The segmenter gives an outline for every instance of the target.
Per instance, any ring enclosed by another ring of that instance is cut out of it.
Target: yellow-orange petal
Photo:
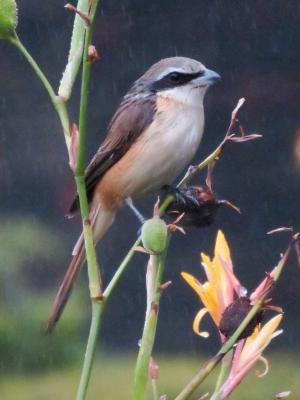
[[[224,262],[231,262],[231,258],[230,251],[228,244],[222,231],[220,229],[217,234],[216,242],[215,247],[215,256],[217,256],[221,258]]]
[[[211,315],[215,323],[218,325],[220,318],[220,316],[223,310],[219,310],[217,295],[214,287],[210,282],[206,282],[202,284],[193,276],[186,272],[182,272],[181,275],[189,285],[193,288],[200,298],[203,304],[208,311]]]
[[[208,338],[210,336],[209,332],[205,331],[200,331],[200,325],[203,318],[206,314],[209,311],[205,308],[202,308],[197,314],[193,322],[193,331],[199,336],[200,336],[204,338]]]
[[[275,331],[280,323],[282,319],[282,314],[279,314],[268,321],[259,331],[255,330],[253,334],[247,339],[243,348],[239,362],[240,365],[246,364],[250,359],[256,356],[260,356],[260,355],[274,337],[283,332],[281,331]]]

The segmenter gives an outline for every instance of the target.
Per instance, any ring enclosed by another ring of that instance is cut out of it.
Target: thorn
[[[219,200],[218,204],[219,202],[219,204],[223,204],[233,209],[240,214],[241,214],[241,211],[239,207],[230,202],[226,200]]]
[[[172,281],[168,281],[164,283],[159,286],[158,289],[159,292],[162,292],[167,289],[172,285]]]
[[[284,312],[282,308],[274,305],[268,304],[264,305],[263,308],[264,310],[273,311],[279,314],[284,314]]]
[[[86,25],[87,26],[89,27],[90,26],[90,22],[88,14],[85,13],[77,9],[76,7],[69,3],[68,3],[63,7],[65,8],[71,11],[72,11],[80,16]]]
[[[151,380],[158,380],[159,378],[159,368],[158,364],[154,361],[153,357],[151,357],[149,363],[149,375]]]
[[[287,232],[292,232],[294,231],[293,227],[278,227],[280,228],[276,228],[269,231],[266,233],[269,235],[276,233]]]
[[[93,63],[99,60],[100,58],[100,57],[96,48],[94,45],[89,45],[88,52],[88,58],[91,63]]]
[[[245,98],[240,98],[238,101],[237,105],[236,106],[232,112],[231,118],[233,122],[234,120],[235,122],[237,115],[238,112],[245,102],[246,101]]]
[[[170,224],[167,226],[169,231],[173,233],[177,231],[179,231],[184,235],[186,235],[186,230],[185,232],[184,228],[174,224]]]
[[[156,254],[150,251],[145,249],[144,247],[140,246],[136,246],[134,250],[137,252],[138,252],[149,255],[154,255]]]
[[[262,135],[258,134],[251,134],[244,136],[240,136],[232,135],[228,136],[227,141],[233,143],[241,143],[254,140],[259,138],[263,137]]]
[[[153,209],[153,216],[159,216],[160,200],[159,195]]]

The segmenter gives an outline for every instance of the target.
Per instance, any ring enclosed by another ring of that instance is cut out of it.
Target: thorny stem
[[[167,247],[163,254],[150,255],[147,270],[146,282],[147,294],[147,304],[144,328],[136,364],[134,380],[134,389],[133,400],[142,400],[144,397],[148,380],[148,373],[149,365],[155,339],[161,293],[160,287],[162,282],[162,278],[165,266],[165,260],[167,252]]]
[[[75,15],[69,53],[67,65],[63,74],[58,91],[59,96],[62,98],[62,101],[66,101],[70,98],[75,80],[79,70],[80,65],[82,61],[82,56],[84,44],[85,32],[86,25],[84,21],[79,14]],[[77,7],[76,9],[85,14],[88,14],[89,6],[89,0],[78,0]]]
[[[55,93],[51,85],[43,72],[37,63],[22,43],[16,33],[15,36],[10,39],[10,42],[17,47],[17,49],[21,52],[33,69],[45,88],[51,100],[54,107],[58,114],[63,130],[67,148],[69,148],[71,136],[70,135],[70,126],[67,108],[65,104],[61,100]]]
[[[260,299],[256,300],[253,306],[247,315],[231,337],[224,343],[218,353],[214,357],[210,359],[206,365],[199,370],[199,371],[174,400],[185,400],[189,398],[195,391],[198,387],[205,379],[209,374],[218,364],[223,358],[233,347],[238,340],[241,334],[258,312],[260,312],[263,306],[264,301],[269,294],[269,291],[266,291],[261,297]],[[281,274],[285,265],[291,250],[293,244],[296,239],[293,239],[292,243],[288,247],[276,266],[276,271],[273,277],[274,282],[278,281]],[[207,372],[207,365],[209,365],[209,372]]]
[[[90,24],[87,26],[85,36],[83,57],[81,91],[79,121],[79,141],[75,176],[77,191],[79,196],[81,216],[83,223],[83,230],[88,270],[90,294],[92,305],[92,315],[89,336],[81,376],[76,399],[79,400],[84,400],[86,396],[96,349],[96,343],[99,331],[100,323],[104,308],[102,301],[102,282],[93,239],[93,233],[89,218],[89,209],[84,174],[86,146],[86,137],[87,115],[90,77],[91,63],[88,56],[88,50],[91,43],[92,31],[93,24],[99,0],[94,0],[91,4],[89,15]]]

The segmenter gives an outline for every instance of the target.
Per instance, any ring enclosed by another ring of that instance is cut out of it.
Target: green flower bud
[[[7,40],[15,36],[15,31],[17,24],[17,9],[16,2],[13,0],[1,0],[0,3],[0,39],[4,39]]]
[[[142,229],[142,240],[144,248],[149,251],[158,254],[162,253],[165,250],[167,242],[167,237],[168,233],[166,224],[163,220],[158,217],[154,217],[148,220],[143,224]]]

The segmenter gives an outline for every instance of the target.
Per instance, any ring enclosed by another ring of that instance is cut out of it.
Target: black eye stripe
[[[184,73],[177,71],[173,71],[171,72],[152,84],[150,89],[155,92],[161,90],[165,90],[169,89],[173,87],[180,86],[185,84],[192,80],[204,75],[204,71],[201,71],[193,73]]]

